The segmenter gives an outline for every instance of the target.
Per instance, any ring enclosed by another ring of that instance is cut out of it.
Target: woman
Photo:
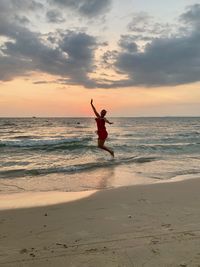
[[[108,135],[107,131],[106,130],[105,123],[113,124],[113,123],[108,121],[105,117],[107,111],[103,109],[100,113],[100,115],[96,110],[96,109],[93,104],[93,99],[91,99],[91,105],[95,115],[96,115],[96,120],[95,118],[97,125],[98,142],[98,146],[99,148],[107,151],[114,157],[114,152],[110,149],[104,145],[106,139]]]

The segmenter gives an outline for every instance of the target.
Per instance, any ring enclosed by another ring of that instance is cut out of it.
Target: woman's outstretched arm
[[[91,102],[90,102],[95,115],[97,116],[95,117],[100,117],[99,113],[96,111],[96,109],[93,104],[93,99],[91,99]]]
[[[113,124],[114,123],[107,120],[109,119],[104,118],[105,122],[109,124]]]

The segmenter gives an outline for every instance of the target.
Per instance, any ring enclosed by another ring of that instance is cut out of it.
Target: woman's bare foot
[[[114,158],[114,151],[112,151],[110,152],[113,158]]]

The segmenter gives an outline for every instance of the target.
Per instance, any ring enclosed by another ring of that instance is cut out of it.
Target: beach
[[[200,267],[200,44],[200,1],[194,0],[165,1],[63,0],[0,0],[0,267]]]
[[[199,238],[200,234],[199,226],[200,220],[199,204],[200,200],[199,190],[200,186],[199,144],[200,118],[113,118],[114,124],[109,129],[109,136],[105,143],[115,151],[114,159],[107,153],[98,149],[94,118],[0,118],[0,147],[0,266],[11,267],[47,267],[52,266],[83,267],[172,266],[200,266]]]
[[[42,201],[38,200],[43,206],[20,208],[19,194],[23,197],[23,193],[5,195],[0,195],[0,201],[3,200],[0,213],[0,222],[1,226],[0,243],[1,250],[0,266],[88,266],[110,266],[200,266],[200,253],[199,249],[200,241],[200,213],[199,208],[200,196],[199,192],[200,184],[200,178],[172,183],[163,183],[147,185],[136,185],[98,191],[87,192],[88,195],[74,196],[65,203],[63,196],[57,201],[59,193],[47,192]],[[49,204],[44,200],[50,199],[61,203]],[[32,201],[37,198],[37,191],[30,197]],[[13,209],[11,206],[9,201],[13,202]],[[7,202],[7,209],[2,209],[6,207]]]

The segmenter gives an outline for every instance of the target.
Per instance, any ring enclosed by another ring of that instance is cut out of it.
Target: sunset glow
[[[147,2],[137,0],[133,1],[105,0],[100,3],[95,0],[93,5],[89,5],[89,0],[83,0],[80,5],[66,0],[42,0],[20,1],[21,5],[17,6],[16,1],[10,0],[10,6],[7,1],[3,0],[0,5],[0,116],[11,117],[41,116],[48,117],[54,116],[71,117],[84,116],[89,117],[93,115],[89,104],[91,97],[99,109],[104,108],[108,110],[108,116],[200,116],[200,63],[200,54],[198,26],[200,22],[200,1],[189,1],[181,0],[177,3],[170,1],[161,5],[159,1],[153,0]],[[14,17],[13,10],[17,13]]]

